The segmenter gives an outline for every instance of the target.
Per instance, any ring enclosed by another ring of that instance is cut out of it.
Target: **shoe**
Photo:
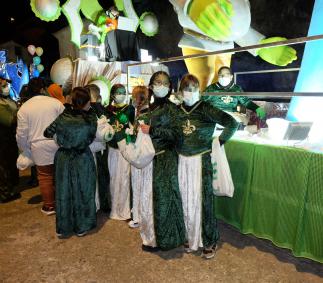
[[[212,259],[215,255],[217,247],[216,243],[215,245],[214,245],[210,248],[204,248],[202,252],[201,257],[205,259]]]
[[[85,232],[81,232],[76,234],[78,237],[82,237],[86,235],[87,235],[87,231],[83,231]]]
[[[53,207],[48,207],[44,206],[41,208],[41,212],[47,215],[48,216],[52,215],[56,213],[55,210],[55,208]]]
[[[142,246],[142,250],[148,252],[153,252],[151,253],[157,252],[161,250],[159,247],[154,247],[146,245],[143,244]]]
[[[56,235],[59,239],[63,239],[64,237],[64,235],[60,233],[56,233]]]
[[[189,248],[189,244],[187,243],[184,244],[184,249],[186,253],[192,253],[195,251]]]
[[[128,226],[131,228],[138,228],[139,227],[139,223],[134,221],[135,220],[132,220],[128,222]]]
[[[10,195],[4,199],[2,199],[1,198],[0,203],[6,203],[11,201],[16,200],[20,198],[21,198],[21,194],[20,193],[16,193],[11,195]]]

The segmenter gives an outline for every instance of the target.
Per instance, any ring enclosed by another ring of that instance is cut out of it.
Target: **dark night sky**
[[[1,27],[0,32],[0,42],[5,42],[9,40],[13,40],[26,47],[30,44],[43,47],[46,52],[44,53],[49,65],[53,63],[59,57],[57,40],[50,33],[55,32],[67,25],[67,21],[63,13],[58,20],[49,23],[42,21],[35,16],[31,10],[29,0],[11,0],[6,2],[7,9],[2,9],[2,14],[0,20]],[[314,3],[314,0],[292,0],[288,1],[274,0],[250,0],[252,17],[252,26],[268,37],[271,36],[284,36],[288,38],[293,38],[306,36]],[[177,16],[174,11],[172,5],[166,0],[159,1],[155,0],[133,0],[134,6],[139,16],[142,12],[149,10],[152,11],[157,15],[160,26],[160,31],[158,35],[152,38],[146,38],[139,30],[138,35],[140,47],[148,49],[154,58],[164,58],[181,55],[181,50],[176,46],[182,35],[182,29],[178,23]],[[237,71],[242,65],[244,70],[253,70],[255,65],[260,69],[272,68],[272,65],[264,63],[258,58],[251,56],[246,60],[239,54],[235,54],[233,68]],[[114,2],[110,0],[99,0],[100,4],[106,9],[110,7]],[[299,49],[298,54],[299,58],[302,56],[302,47],[296,47]],[[300,59],[290,67],[300,66]],[[10,17],[16,18],[12,23]],[[62,6],[66,1],[60,1]],[[175,63],[174,68],[178,67]]]

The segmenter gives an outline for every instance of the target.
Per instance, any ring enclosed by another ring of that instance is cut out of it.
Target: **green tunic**
[[[186,156],[202,155],[202,237],[204,247],[208,247],[216,243],[219,236],[217,228],[217,221],[215,216],[214,199],[212,184],[212,167],[210,153],[212,146],[212,137],[216,124],[219,124],[225,127],[225,128],[219,138],[223,142],[227,141],[234,133],[238,126],[237,122],[230,115],[203,101],[200,101],[188,110],[181,106],[179,111],[176,114],[176,120],[183,133],[183,143],[177,144],[176,149],[179,154]]]
[[[67,235],[73,232],[78,233],[84,232],[96,227],[96,206],[95,201],[96,179],[96,171],[94,159],[89,147],[95,138],[97,126],[97,117],[93,111],[85,112],[81,110],[66,109],[44,132],[44,137],[53,138],[56,134],[56,141],[60,147],[56,153],[54,162],[55,168],[56,206],[56,231],[61,234]]]
[[[115,131],[115,134],[112,140],[108,142],[109,146],[115,149],[119,148],[118,147],[117,142],[119,142],[125,135],[125,131],[129,124],[129,122],[133,124],[134,122],[135,110],[133,106],[131,105],[124,105],[126,106],[118,107],[114,107],[110,109],[109,110],[109,115],[110,123],[113,127]]]
[[[212,105],[224,111],[233,112],[237,112],[237,107],[238,105],[242,105],[249,109],[253,111],[255,111],[259,106],[252,102],[248,97],[244,96],[224,96],[204,95],[201,100],[209,102]],[[214,83],[209,86],[205,89],[205,92],[241,92],[243,91],[239,85],[233,84],[227,87],[223,87],[219,84],[218,83]]]
[[[173,119],[175,116],[176,107],[170,103],[166,103],[137,118],[143,120],[150,125],[150,134],[156,153],[153,162],[153,197],[154,217],[155,233],[157,246],[164,250],[172,249],[184,244],[185,240],[185,228],[182,204],[178,181],[178,157],[175,150],[175,145],[181,143],[181,132]]]

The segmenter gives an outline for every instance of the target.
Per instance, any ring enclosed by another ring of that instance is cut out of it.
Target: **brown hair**
[[[136,102],[136,106],[138,113],[138,115],[142,107],[146,104],[148,105],[149,103],[149,91],[147,87],[145,86],[135,86],[132,92],[132,100]]]
[[[186,87],[190,85],[190,83],[194,83],[192,84],[196,87],[199,87],[200,84],[199,83],[198,78],[191,74],[187,74],[183,76],[180,82],[180,83],[179,91],[184,91],[182,90],[186,88]]]
[[[88,90],[90,94],[91,98],[91,102],[98,102],[101,98],[100,92],[100,88],[97,85],[93,84],[89,84],[84,87],[84,88]]]
[[[90,100],[90,95],[89,90],[83,87],[76,87],[72,90],[71,94],[72,98],[72,104],[75,109],[82,109]]]

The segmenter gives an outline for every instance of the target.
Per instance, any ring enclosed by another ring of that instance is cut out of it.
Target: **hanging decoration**
[[[30,3],[32,10],[39,19],[46,21],[54,21],[60,17],[61,11],[60,4],[59,0],[31,0]]]
[[[159,26],[157,18],[155,14],[151,12],[146,12],[142,14],[139,20],[139,23],[141,31],[147,36],[151,37],[157,34]]]

